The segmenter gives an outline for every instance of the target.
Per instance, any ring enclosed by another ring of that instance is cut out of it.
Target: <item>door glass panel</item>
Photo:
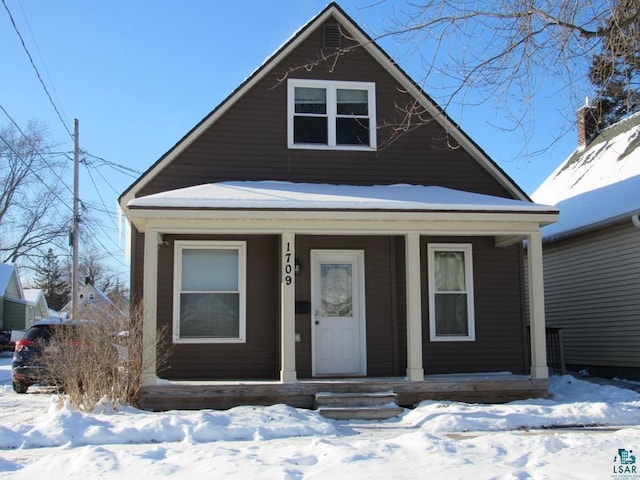
[[[321,317],[350,317],[353,315],[352,270],[352,264],[335,264],[323,263],[321,266]]]

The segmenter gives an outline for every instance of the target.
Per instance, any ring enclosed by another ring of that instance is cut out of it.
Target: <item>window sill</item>
[[[433,342],[466,342],[475,341],[475,337],[467,336],[438,336],[434,337],[430,337],[430,341]]]
[[[242,344],[246,343],[246,338],[222,338],[210,337],[188,338],[179,338],[173,337],[173,344]]]
[[[333,146],[317,144],[292,144],[288,145],[288,149],[312,150],[333,151],[363,151],[374,152],[378,149],[376,147],[366,146]]]

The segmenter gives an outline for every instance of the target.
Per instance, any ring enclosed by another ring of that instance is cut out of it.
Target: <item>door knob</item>
[[[317,320],[315,321],[315,325],[319,325],[320,322]]]

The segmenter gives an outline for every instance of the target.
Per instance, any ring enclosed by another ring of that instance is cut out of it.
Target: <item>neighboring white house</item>
[[[583,130],[578,137],[585,140],[549,177],[532,195],[534,202],[555,205],[560,209],[560,221],[542,228],[543,238],[546,318],[548,326],[562,327],[567,367],[573,370],[585,370],[595,375],[640,379],[640,147],[640,112],[623,120],[595,135]],[[582,108],[578,115],[588,114],[588,110]],[[588,127],[588,120],[578,123]]]
[[[79,302],[77,312],[78,318],[93,318],[96,312],[103,312],[114,305],[113,303],[105,293],[89,281],[87,281],[83,287],[79,290],[78,295]],[[70,300],[61,310],[62,313],[70,314],[72,305]]]

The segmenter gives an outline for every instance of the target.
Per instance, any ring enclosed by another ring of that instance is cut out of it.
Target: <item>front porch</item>
[[[273,381],[238,382],[218,381],[197,382],[181,381],[165,382],[159,381],[157,385],[146,385],[141,388],[140,408],[156,411],[175,409],[226,409],[242,405],[269,405],[281,403],[300,408],[314,409],[315,394],[319,392],[346,393],[396,392],[399,406],[411,407],[425,400],[445,400],[475,403],[501,403],[534,397],[546,397],[548,393],[548,378],[536,378],[526,375],[514,375],[506,373],[481,374],[426,375],[422,381],[411,381],[403,377],[327,379],[300,380],[292,383]]]

